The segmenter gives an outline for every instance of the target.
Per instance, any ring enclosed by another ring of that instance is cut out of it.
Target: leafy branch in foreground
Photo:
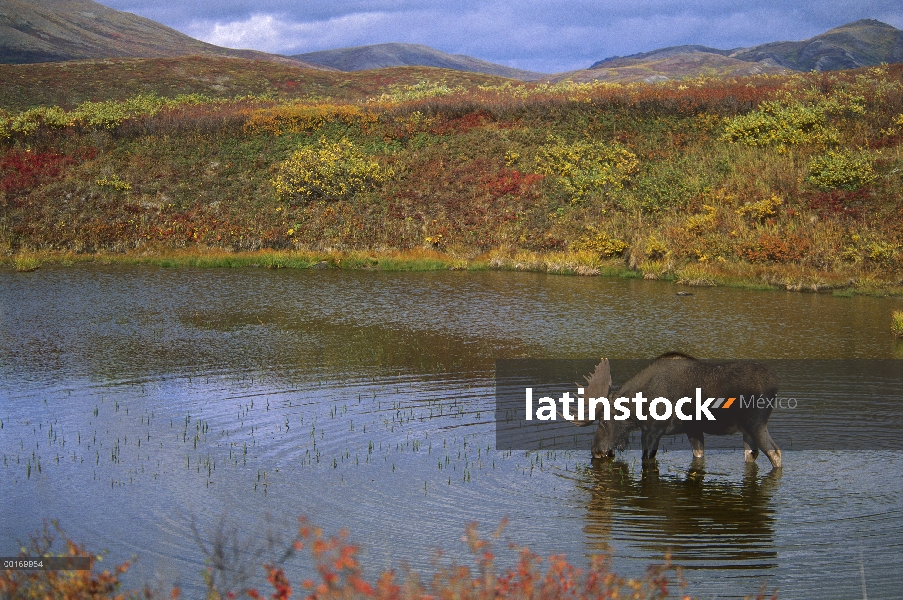
[[[512,568],[499,569],[491,540],[499,540],[506,524],[504,520],[488,541],[479,535],[476,524],[467,525],[462,541],[466,542],[473,558],[473,566],[456,565],[438,567],[428,578],[406,568],[400,575],[393,570],[384,571],[373,580],[368,580],[358,559],[358,548],[348,542],[348,534],[344,530],[333,536],[326,536],[322,530],[301,517],[297,532],[277,559],[262,566],[273,592],[267,592],[239,583],[245,589],[225,589],[226,581],[243,582],[248,578],[218,578],[216,570],[232,568],[228,563],[209,562],[204,576],[207,600],[219,600],[243,597],[258,599],[268,597],[278,600],[300,597],[310,600],[597,600],[605,599],[658,600],[675,597],[689,600],[691,596],[675,591],[686,586],[680,572],[667,555],[663,564],[650,566],[642,577],[634,579],[622,577],[612,572],[610,558],[606,556],[593,557],[586,568],[578,568],[559,555],[542,558],[526,549],[518,549],[518,559]],[[0,570],[0,595],[4,600],[50,598],[106,600],[147,599],[161,597],[159,592],[146,588],[142,591],[122,590],[120,578],[129,568],[130,562],[122,563],[112,571],[95,572],[94,568],[100,559],[66,537],[54,522],[55,532],[63,537],[67,551],[61,556],[92,558],[92,570],[74,571],[24,571]],[[313,569],[311,576],[293,585],[285,564],[302,552],[309,554]],[[49,556],[56,536],[46,525],[41,533],[33,537],[31,548],[23,549],[22,556]],[[180,588],[173,588],[165,595],[174,600],[181,596]],[[765,600],[766,596],[760,592],[756,600]]]

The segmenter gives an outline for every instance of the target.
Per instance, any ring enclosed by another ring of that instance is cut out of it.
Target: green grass
[[[558,253],[517,256],[494,252],[471,259],[442,254],[432,250],[417,250],[409,252],[343,252],[265,251],[226,253],[219,250],[183,251],[173,253],[149,254],[83,254],[40,252],[0,259],[0,265],[4,264],[16,271],[33,271],[40,265],[70,267],[77,265],[136,265],[166,268],[236,268],[374,270],[403,272],[458,270],[478,272],[492,270],[529,272],[571,276],[597,276],[636,279],[644,279],[643,273],[609,260],[588,264],[585,255],[569,255]],[[770,283],[740,270],[731,271],[731,264],[716,271],[693,271],[698,277],[682,280],[678,274],[659,277],[658,281],[688,285],[713,285],[763,291],[785,290],[811,292],[829,292],[838,297],[869,296],[903,296],[903,286],[892,282],[845,283],[843,288]],[[780,280],[780,274],[759,272],[759,276],[771,281]]]
[[[895,335],[899,336],[903,336],[903,311],[894,311],[892,315],[891,330]]]
[[[29,272],[34,271],[40,267],[41,261],[39,257],[32,253],[24,251],[13,256],[11,261],[14,270],[18,272]]]

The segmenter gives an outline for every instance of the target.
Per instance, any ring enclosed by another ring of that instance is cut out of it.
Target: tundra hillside
[[[697,284],[742,282],[798,289],[849,288],[886,289],[900,280],[903,233],[903,64],[829,73],[760,76],[740,79],[697,79],[657,84],[527,83],[429,68],[399,68],[357,73],[326,73],[251,61],[194,58],[2,66],[0,124],[0,254],[23,269],[54,257],[105,256],[246,256],[278,267],[301,255],[373,266],[392,251],[434,256],[437,266],[517,268],[584,273],[611,272]],[[41,85],[54,69],[67,69],[66,85]]]

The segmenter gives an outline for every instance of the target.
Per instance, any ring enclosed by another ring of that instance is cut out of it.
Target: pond
[[[902,304],[894,299],[691,287],[692,296],[676,296],[680,288],[664,282],[503,272],[425,272],[161,269],[146,267],[49,267],[30,274],[0,273],[0,554],[10,556],[48,519],[57,519],[68,535],[115,562],[138,556],[126,583],[182,586],[191,596],[200,595],[206,549],[218,539],[249,561],[263,562],[267,537],[289,536],[302,514],[331,533],[347,527],[369,575],[404,564],[428,571],[441,547],[446,560],[469,561],[461,536],[467,523],[476,521],[486,534],[508,518],[500,546],[502,563],[513,559],[506,542],[543,554],[562,553],[581,566],[593,553],[610,553],[617,573],[634,576],[670,551],[690,582],[687,592],[704,597],[743,597],[765,587],[789,598],[861,597],[894,598],[903,584],[903,453],[885,446],[794,450],[775,432],[786,466],[776,474],[763,456],[756,468],[744,465],[741,450],[712,450],[706,457],[704,474],[691,472],[689,450],[661,452],[657,471],[642,470],[636,449],[621,454],[616,461],[590,461],[589,448],[522,452],[496,449],[493,417],[495,360],[515,358],[651,358],[668,350],[719,358],[804,359],[896,359],[903,349],[889,332],[890,314]],[[903,404],[883,406],[889,419],[900,423]]]

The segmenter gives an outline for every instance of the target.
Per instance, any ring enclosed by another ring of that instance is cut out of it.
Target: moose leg
[[[750,463],[755,462],[759,454],[759,449],[753,438],[748,433],[744,432],[743,433],[745,462]]]
[[[692,449],[693,457],[696,459],[700,459],[704,457],[704,434],[695,432],[693,433],[687,433],[687,436]]]
[[[755,443],[764,453],[768,457],[772,464],[773,468],[777,469],[782,467],[782,458],[781,451],[770,436],[766,426],[763,424],[754,429],[750,432],[752,439]]]
[[[641,441],[643,450],[642,459],[644,460],[654,460],[656,455],[661,435],[661,433],[657,433],[653,431],[643,430],[641,437]]]

